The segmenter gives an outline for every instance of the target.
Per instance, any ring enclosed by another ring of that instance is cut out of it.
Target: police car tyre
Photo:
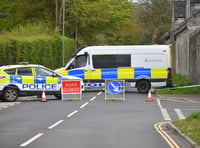
[[[137,90],[142,93],[147,93],[149,91],[151,87],[150,83],[146,80],[141,80],[137,82]]]
[[[16,101],[16,100],[18,97],[18,90],[14,88],[6,88],[3,93],[3,101],[10,102]]]

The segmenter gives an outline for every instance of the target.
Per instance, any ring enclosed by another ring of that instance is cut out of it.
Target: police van
[[[41,95],[43,90],[45,90],[46,95],[54,95],[59,98],[60,96],[61,98],[61,81],[63,80],[76,79],[80,79],[80,78],[72,76],[62,76],[51,70],[43,66],[24,63],[22,63],[18,65],[12,65],[4,66],[0,67],[0,99],[4,101],[9,101],[7,102],[15,101],[18,97],[19,96]],[[81,79],[82,85],[82,90],[84,90],[83,83]]]
[[[65,67],[56,70],[56,72],[65,75],[69,75],[78,77],[83,79],[86,87],[94,86],[99,87],[104,86],[105,79],[125,80],[126,84],[126,87],[136,87],[138,91],[143,93],[148,91],[151,87],[155,87],[166,86],[172,85],[172,71],[171,50],[170,46],[166,45],[139,45],[135,46],[100,46],[82,47],[78,49],[72,56],[71,60],[67,63]]]

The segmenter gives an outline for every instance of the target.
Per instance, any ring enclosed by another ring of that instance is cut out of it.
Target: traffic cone
[[[47,102],[46,95],[45,96],[45,91],[43,89],[42,95],[41,102]]]
[[[151,90],[148,91],[148,96],[146,101],[148,102],[152,102],[153,101],[151,95]]]

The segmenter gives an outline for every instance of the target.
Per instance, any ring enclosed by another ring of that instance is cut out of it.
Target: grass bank
[[[155,93],[160,94],[200,94],[200,86],[196,87],[186,88],[170,89],[160,90]],[[190,81],[183,76],[179,74],[174,73],[173,76],[173,85],[174,83],[176,87],[180,87],[185,86],[196,85]]]
[[[196,142],[199,147],[200,145],[200,111],[196,112],[187,117],[185,120],[181,120],[173,121],[172,123],[181,130],[181,132],[188,136],[189,137],[194,141]]]

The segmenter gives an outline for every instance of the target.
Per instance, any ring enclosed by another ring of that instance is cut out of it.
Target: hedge
[[[5,65],[19,64],[17,63],[20,62],[28,62],[31,64],[45,64],[43,65],[49,68],[54,69],[58,68],[62,66],[62,37],[57,35],[42,35],[34,36],[18,37],[20,36],[14,37],[15,36],[9,37],[2,37],[2,34],[0,37],[0,66]],[[71,57],[71,55],[74,50],[74,41],[75,40],[64,37],[65,45],[65,62],[67,62]]]

